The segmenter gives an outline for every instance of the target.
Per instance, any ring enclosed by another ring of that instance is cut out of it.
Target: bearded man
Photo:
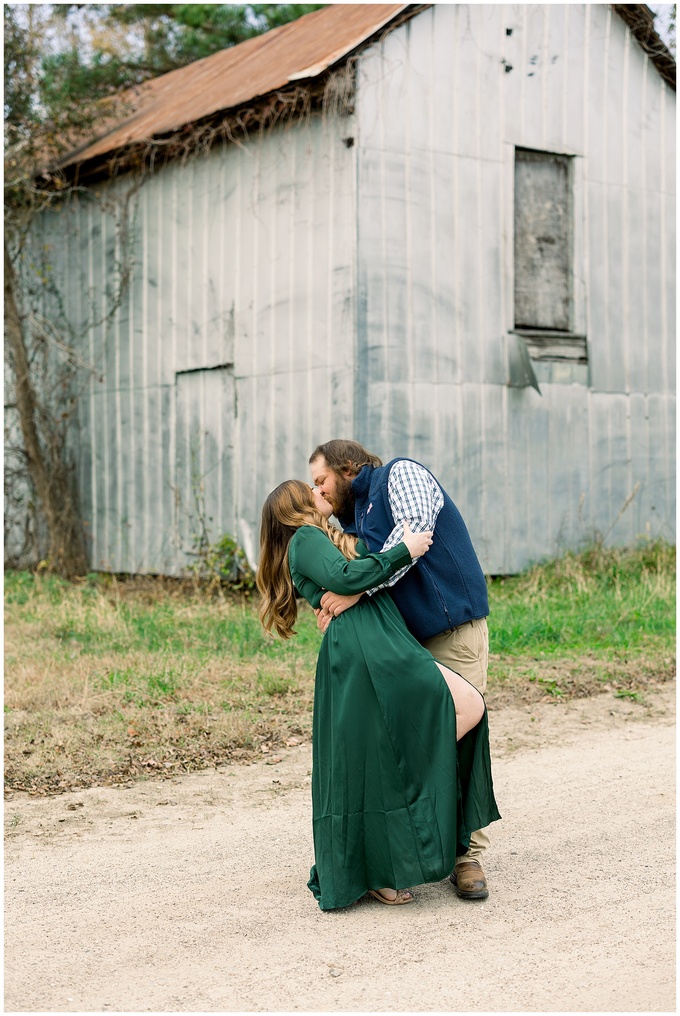
[[[398,458],[383,465],[380,458],[355,441],[336,439],[317,446],[309,461],[314,485],[333,508],[333,513],[345,531],[358,536],[373,554],[387,550],[401,542],[406,520],[414,532],[433,531],[433,542],[427,555],[399,571],[386,583],[412,634],[445,666],[460,674],[484,695],[488,666],[488,598],[485,578],[460,512],[430,471],[412,459]],[[468,853],[457,858],[450,878],[460,898],[470,900],[486,899],[489,892],[482,862],[489,840],[485,830],[472,831]],[[328,591],[322,599],[318,622],[323,631],[334,616],[353,606],[360,597],[339,596]]]

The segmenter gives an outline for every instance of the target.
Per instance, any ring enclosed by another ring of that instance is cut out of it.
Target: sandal
[[[412,893],[408,890],[401,889],[396,891],[397,894],[395,899],[391,900],[382,895],[380,891],[369,889],[368,891],[370,895],[380,902],[386,905],[401,905],[413,902],[415,898]]]

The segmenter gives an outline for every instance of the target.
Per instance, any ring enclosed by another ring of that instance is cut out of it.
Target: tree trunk
[[[16,274],[5,241],[4,254],[5,333],[15,377],[16,402],[28,465],[28,469],[47,528],[49,541],[48,568],[67,578],[85,574],[88,568],[83,529],[66,462],[64,443],[59,434],[60,421],[52,421],[53,433],[45,436],[48,442],[41,442],[37,421],[38,402],[35,387],[31,378],[22,320],[15,297],[17,284]]]

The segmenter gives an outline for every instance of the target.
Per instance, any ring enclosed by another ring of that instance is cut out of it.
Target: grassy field
[[[5,575],[5,787],[41,794],[194,770],[232,759],[274,758],[283,746],[302,742],[310,738],[315,659],[320,639],[312,611],[301,609],[297,637],[286,643],[266,637],[260,628],[255,604],[224,596],[213,598],[185,583],[140,578],[123,581],[96,574],[76,585],[22,571]],[[663,543],[646,543],[631,551],[613,551],[598,546],[580,555],[570,555],[516,577],[489,580],[491,660],[487,700],[490,710],[504,705],[606,693],[637,700],[675,674],[675,549]]]

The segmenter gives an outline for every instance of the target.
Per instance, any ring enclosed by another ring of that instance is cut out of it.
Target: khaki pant
[[[433,655],[435,659],[467,680],[483,695],[486,690],[488,666],[488,631],[486,618],[481,618],[463,624],[453,629],[425,641],[423,645]],[[484,852],[489,845],[489,839],[485,830],[477,830],[471,834],[470,845],[467,854],[456,858],[456,864],[465,860],[477,860],[483,865]]]

